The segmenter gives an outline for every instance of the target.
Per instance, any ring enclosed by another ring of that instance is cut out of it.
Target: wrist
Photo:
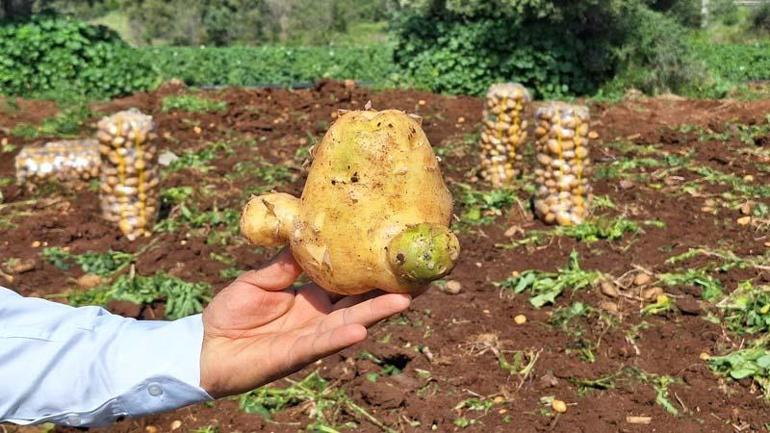
[[[211,396],[216,399],[221,398],[226,396],[222,386],[216,375],[216,370],[214,366],[216,361],[212,359],[214,351],[211,347],[212,345],[211,338],[204,335],[201,347],[200,366],[200,387],[204,390]]]

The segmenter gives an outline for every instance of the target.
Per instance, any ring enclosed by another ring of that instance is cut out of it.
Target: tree
[[[492,82],[516,81],[526,85],[542,96],[557,97],[567,94],[592,94],[619,73],[633,69],[633,75],[627,75],[628,84],[637,85],[648,91],[680,91],[700,78],[693,64],[682,27],[674,20],[653,9],[657,0],[394,0],[398,11],[393,25],[397,38],[397,46],[394,52],[395,60],[407,73],[407,77],[416,85],[440,92],[482,94]]]
[[[147,43],[159,41],[177,45],[225,45],[238,42],[259,42],[264,40],[263,28],[264,22],[265,0],[260,0],[122,0],[121,8],[126,12],[137,37]]]
[[[5,19],[20,19],[27,18],[32,15],[33,9],[35,5],[35,0],[0,0],[0,18]]]

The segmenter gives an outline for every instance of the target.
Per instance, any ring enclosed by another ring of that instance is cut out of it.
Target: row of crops
[[[465,76],[468,68],[477,68],[470,58],[448,51],[433,60],[423,59],[405,60],[398,49],[409,50],[409,44],[397,48],[391,44],[348,46],[291,47],[271,45],[255,47],[167,47],[133,48],[124,43],[117,34],[106,29],[67,19],[43,18],[24,24],[0,26],[0,94],[62,99],[61,95],[79,95],[100,98],[111,97],[154,88],[162,82],[176,77],[191,86],[281,86],[309,83],[323,78],[354,79],[375,87],[415,87],[450,93],[473,93],[498,80],[487,75],[496,70],[491,64],[458,82],[452,81],[453,71]],[[693,52],[709,74],[695,90],[695,96],[720,97],[737,84],[752,80],[770,79],[770,44],[741,45],[737,44],[716,45],[694,40],[689,43]],[[575,90],[559,85],[561,75],[554,76],[548,66],[516,60],[516,68],[504,68],[508,80],[524,82],[540,96],[566,96]],[[617,95],[634,82],[610,85]]]

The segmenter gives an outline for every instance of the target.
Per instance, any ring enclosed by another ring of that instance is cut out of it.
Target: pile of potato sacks
[[[64,185],[69,188],[79,189],[85,186],[90,180],[99,177],[100,161],[99,148],[96,140],[85,139],[87,140],[71,140],[50,142],[43,145],[26,146],[16,156],[15,163],[17,183],[24,186],[30,191],[48,182],[55,181]]]
[[[511,83],[492,85],[487,94],[486,105],[483,117],[483,128],[481,134],[481,146],[482,152],[481,159],[482,177],[496,187],[500,187],[510,184],[519,173],[517,163],[522,159],[522,155],[517,151],[518,147],[524,144],[527,138],[527,121],[522,119],[524,108],[531,101],[531,97],[527,89],[519,84]]]
[[[157,148],[153,141],[155,137],[154,131],[155,127],[152,117],[133,109],[120,112],[99,121],[97,135],[102,164],[101,171],[101,206],[103,217],[109,221],[116,222],[120,230],[130,241],[144,235],[149,235],[158,213],[158,191],[159,179],[156,169]]]
[[[559,102],[552,102],[539,107],[535,114],[535,145],[537,164],[535,170],[535,193],[533,200],[535,215],[547,224],[574,225],[582,223],[587,215],[591,194],[590,175],[589,140],[598,136],[589,130],[590,115],[587,107]],[[522,158],[521,151],[527,140],[527,121],[523,119],[531,99],[526,89],[517,83],[495,84],[489,89],[483,119],[481,138],[481,176],[495,187],[508,186],[519,174],[518,163]]]
[[[17,183],[31,190],[49,181],[55,181],[73,189],[78,189],[88,184],[90,180],[99,178],[101,182],[100,195],[102,214],[105,219],[116,223],[123,234],[131,241],[143,235],[148,235],[157,218],[159,195],[159,178],[156,169],[157,148],[153,142],[155,138],[153,118],[135,109],[129,109],[101,119],[98,125],[97,140],[89,139],[51,142],[44,145],[32,145],[24,147],[15,158]]]

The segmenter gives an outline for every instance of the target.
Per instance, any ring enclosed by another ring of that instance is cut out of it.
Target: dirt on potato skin
[[[658,273],[674,269],[665,260],[690,248],[717,247],[727,241],[738,255],[760,255],[766,250],[767,234],[735,223],[741,215],[737,209],[719,209],[716,215],[702,211],[706,199],[723,191],[718,187],[704,187],[704,197],[679,193],[677,184],[659,191],[639,181],[630,187],[612,178],[595,182],[596,195],[605,195],[635,220],[661,220],[666,228],[645,227],[643,234],[629,235],[621,241],[587,243],[561,237],[541,246],[508,250],[495,246],[510,241],[504,232],[514,225],[528,231],[547,228],[520,212],[511,212],[490,225],[473,228],[461,233],[462,259],[450,277],[463,285],[460,294],[450,296],[434,288],[416,300],[408,313],[374,327],[367,342],[308,367],[294,377],[301,378],[314,370],[375,417],[396,431],[539,432],[697,432],[762,431],[770,418],[770,405],[749,381],[733,382],[715,376],[700,357],[702,353],[719,354],[736,345],[721,327],[698,316],[675,311],[662,316],[640,317],[640,301],[628,298],[613,299],[619,309],[614,327],[581,318],[565,330],[551,324],[553,311],[577,301],[594,306],[609,300],[596,290],[568,291],[552,306],[534,310],[524,295],[510,297],[492,284],[516,272],[532,269],[552,271],[565,266],[571,251],[578,251],[582,267],[619,276],[638,267]],[[296,194],[302,190],[303,168],[295,156],[297,149],[321,137],[339,109],[361,109],[370,99],[374,108],[398,108],[421,115],[428,139],[438,150],[474,138],[484,102],[475,98],[438,96],[423,92],[392,90],[378,92],[327,81],[309,90],[235,89],[204,92],[208,96],[229,102],[225,112],[200,114],[161,111],[163,96],[189,91],[175,86],[94,106],[95,111],[106,113],[135,106],[156,117],[160,149],[180,153],[216,141],[237,138],[235,154],[219,154],[206,173],[190,169],[165,174],[160,188],[209,185],[218,192],[200,200],[200,210],[239,208],[243,203],[242,191],[260,180],[250,177],[226,179],[238,162],[259,158],[289,167],[295,179],[276,188]],[[99,218],[98,196],[90,190],[75,193],[63,190],[41,198],[12,185],[1,188],[7,204],[38,200],[12,228],[0,230],[0,256],[35,260],[36,267],[2,284],[28,296],[44,296],[66,291],[82,272],[76,267],[63,272],[40,257],[43,246],[69,247],[72,253],[109,250],[135,252],[147,248],[136,262],[136,271],[146,276],[162,270],[187,280],[209,282],[217,290],[229,282],[218,274],[225,266],[212,259],[212,253],[230,255],[243,270],[264,264],[275,251],[259,251],[237,242],[226,245],[206,243],[206,232],[197,230],[162,233],[131,243],[120,237],[117,229]],[[690,101],[675,99],[641,99],[615,104],[592,104],[593,125],[603,139],[594,144],[593,154],[598,166],[611,163],[624,155],[609,143],[626,140],[635,146],[654,145],[666,152],[694,151],[692,158],[701,165],[754,178],[756,184],[769,183],[769,174],[756,168],[757,157],[736,151],[744,145],[734,140],[724,143],[703,142],[675,128],[684,124],[719,130],[727,123],[760,124],[770,107],[770,101]],[[236,400],[224,400],[212,405],[198,405],[169,413],[119,423],[93,431],[139,433],[152,426],[168,432],[175,421],[181,421],[180,432],[215,424],[221,432],[298,432],[311,422],[305,405],[278,412],[271,421],[240,411]],[[448,182],[472,182],[478,162],[473,146],[449,151],[442,161]],[[680,414],[674,417],[657,404],[654,386],[633,376],[629,370],[677,378],[668,395]],[[488,344],[492,343],[509,358],[519,350],[538,356],[531,374],[524,377],[503,370]],[[729,291],[744,279],[770,280],[759,270],[735,269],[716,275]],[[359,354],[365,351],[381,359],[398,359],[400,373],[369,380],[369,373],[380,373],[381,367]],[[457,408],[458,402],[481,395],[498,402],[484,412]],[[618,374],[613,388],[581,390],[577,383]],[[540,399],[550,395],[568,403],[566,413],[555,415]],[[0,154],[0,177],[13,177],[12,153]],[[699,295],[693,287],[666,288],[677,297]],[[378,432],[382,429],[362,419],[354,432]],[[584,342],[593,343],[593,363],[580,358]],[[627,416],[650,417],[649,425],[628,423]],[[157,309],[145,307],[138,315],[155,318]],[[15,120],[0,113],[0,124],[12,127]],[[352,413],[342,412],[338,423],[357,419]],[[519,326],[512,318],[521,313],[529,319]],[[10,432],[34,430],[3,425]],[[8,137],[16,145],[26,141]],[[469,422],[461,429],[459,418]],[[58,432],[76,431],[59,427]]]

